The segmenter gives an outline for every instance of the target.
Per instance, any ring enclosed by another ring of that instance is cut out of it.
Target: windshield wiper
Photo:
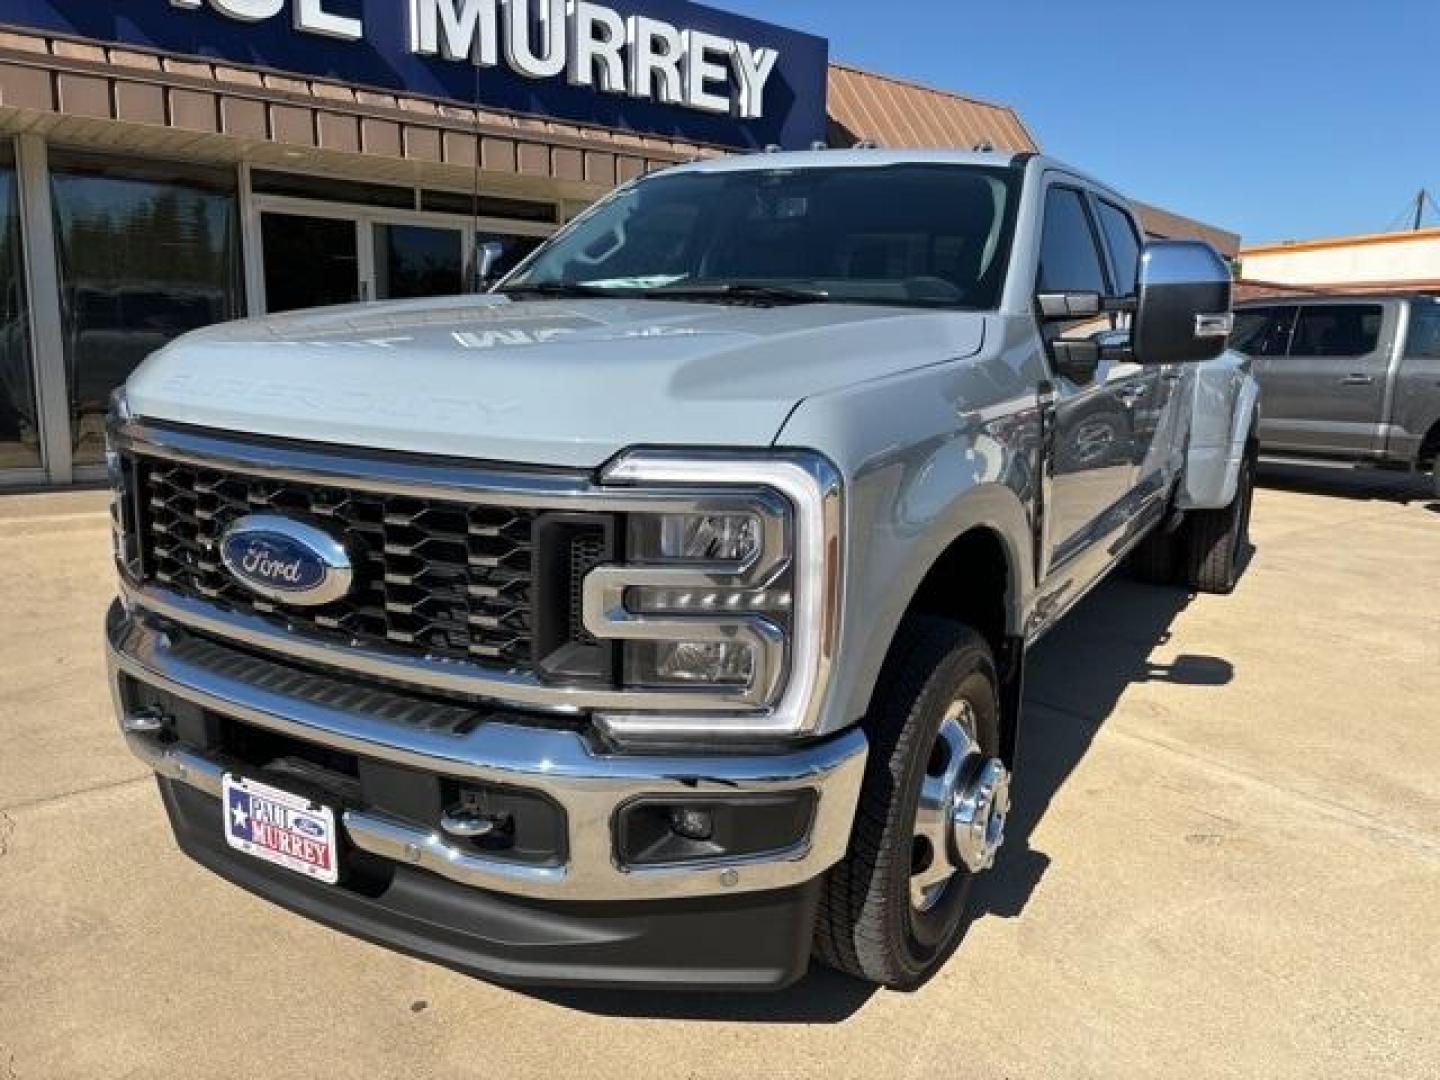
[[[825,290],[787,286],[737,282],[727,283],[668,286],[644,291],[641,295],[646,299],[749,302],[764,304],[796,304],[823,303],[831,300],[831,295]]]
[[[615,295],[613,290],[577,282],[545,281],[528,284],[523,283],[494,290],[498,294],[507,296],[540,297],[544,298],[591,297]]]

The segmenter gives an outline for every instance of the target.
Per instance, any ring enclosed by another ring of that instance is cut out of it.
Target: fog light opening
[[[708,841],[714,836],[714,819],[711,810],[680,806],[672,809],[670,815],[670,828],[676,835],[688,840],[697,841]]]

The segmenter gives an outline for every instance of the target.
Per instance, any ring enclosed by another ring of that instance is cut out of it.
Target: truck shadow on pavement
[[[1117,574],[1083,602],[1032,652],[1027,676],[1026,710],[1005,844],[995,869],[976,880],[967,914],[969,925],[987,917],[1019,917],[1049,866],[1051,857],[1031,845],[1033,832],[1130,685],[1159,682],[1190,686],[1224,686],[1234,679],[1233,665],[1222,657],[1182,654],[1165,664],[1151,660],[1152,653],[1171,639],[1170,627],[1195,597],[1181,588],[1150,586]],[[1254,552],[1253,547],[1243,557],[1247,566]]]
[[[1221,686],[1233,680],[1232,664],[1218,657],[1181,655],[1168,664],[1151,661],[1152,652],[1169,641],[1171,624],[1194,598],[1186,590],[1143,585],[1118,574],[1085,600],[1035,649],[1027,678],[1027,709],[1006,843],[994,870],[976,879],[964,927],[988,917],[1012,918],[1020,915],[1050,864],[1050,856],[1031,847],[1032,833],[1129,686],[1143,682],[1164,682],[1194,686]],[[523,992],[559,1006],[598,1015],[774,1024],[824,1024],[841,1022],[858,1012],[877,990],[817,964],[797,986],[775,994],[531,990]],[[963,934],[958,962],[963,963]]]

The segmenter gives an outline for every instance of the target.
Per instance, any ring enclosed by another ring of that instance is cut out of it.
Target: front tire
[[[1000,740],[999,682],[992,653],[984,638],[971,628],[946,619],[916,615],[902,624],[864,724],[871,745],[848,856],[829,873],[817,918],[816,954],[828,965],[865,980],[901,990],[920,985],[942,965],[960,937],[965,906],[974,874],[994,861],[1009,808],[1009,773],[998,759]]]

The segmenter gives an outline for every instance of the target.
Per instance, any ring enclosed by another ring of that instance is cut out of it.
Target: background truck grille
[[[138,470],[143,560],[147,576],[180,593],[209,601],[224,609],[263,616],[287,630],[429,656],[529,669],[532,665],[532,543],[535,513],[527,509],[474,505],[254,477],[232,472],[141,459]],[[219,539],[231,523],[241,516],[261,511],[312,519],[344,537],[356,562],[356,584],[349,597],[312,610],[286,607],[265,601],[236,582],[221,563]]]

